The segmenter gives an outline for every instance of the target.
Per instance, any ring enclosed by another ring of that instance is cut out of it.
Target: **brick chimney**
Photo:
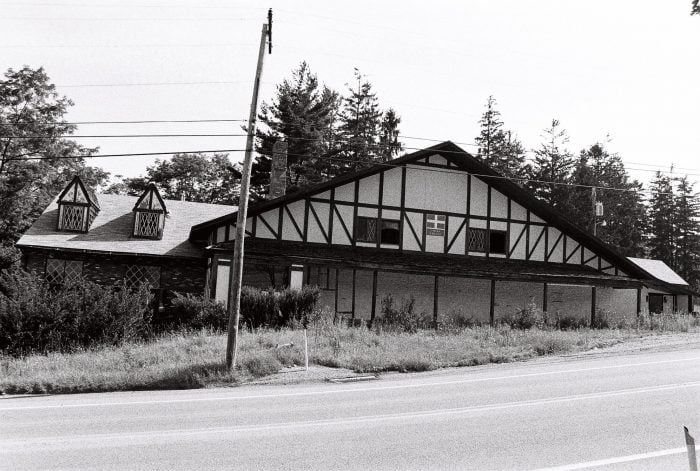
[[[287,154],[287,143],[283,140],[277,140],[273,146],[273,152],[271,166],[270,183],[268,197],[269,200],[277,198],[285,195],[286,191]]]

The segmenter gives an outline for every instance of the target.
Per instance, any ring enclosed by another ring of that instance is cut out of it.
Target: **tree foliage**
[[[355,69],[356,86],[348,86],[345,96],[321,84],[306,62],[302,62],[292,73],[292,77],[278,85],[275,96],[270,103],[263,102],[258,118],[263,125],[261,129],[256,130],[256,148],[258,155],[252,170],[251,185],[257,195],[266,194],[268,188],[273,146],[276,140],[285,140],[288,146],[287,167],[287,191],[289,192],[330,179],[343,173],[394,158],[402,149],[398,136],[401,119],[394,109],[382,111],[371,83]]]
[[[480,134],[474,139],[478,147],[477,157],[492,168],[503,175],[517,178],[526,176],[527,168],[525,162],[525,153],[524,148],[518,139],[511,132],[503,128],[504,124],[500,117],[500,113],[496,108],[496,100],[490,95],[486,105],[486,110],[479,121],[480,127]]]
[[[155,182],[164,198],[171,199],[220,204],[237,204],[240,187],[240,171],[231,163],[227,154],[215,154],[211,156],[199,153],[180,153],[175,155],[169,160],[156,160],[155,165],[147,167],[146,174],[140,177],[123,179],[107,188],[106,193],[123,194],[138,196],[144,191],[149,182]]]
[[[534,161],[529,170],[529,179],[528,186],[535,196],[556,208],[564,212],[570,207],[570,187],[566,186],[569,182],[575,162],[571,153],[566,147],[569,140],[568,132],[562,128],[558,120],[553,119],[550,127],[544,130],[543,141],[540,147],[534,151]]]
[[[0,83],[0,270],[19,258],[13,244],[48,204],[75,175],[80,175],[87,184],[93,186],[102,185],[109,175],[99,168],[86,166],[84,157],[91,155],[97,149],[86,148],[67,138],[76,130],[75,125],[68,123],[64,118],[68,110],[73,104],[72,100],[58,94],[43,68],[33,69],[26,66],[18,70],[8,69]]]
[[[331,152],[337,145],[337,116],[340,104],[340,98],[336,92],[325,86],[321,86],[316,76],[305,61],[298,68],[292,72],[292,79],[286,79],[277,86],[276,94],[271,103],[263,102],[258,119],[265,125],[265,129],[256,129],[257,142],[256,147],[258,155],[252,170],[251,185],[258,194],[265,193],[269,182],[273,146],[276,140],[285,139],[288,147],[287,166],[287,187],[291,189],[320,182],[328,178],[332,167]]]
[[[581,151],[569,181],[574,185],[570,190],[567,214],[575,223],[592,231],[596,224],[596,235],[625,256],[644,256],[644,236],[646,232],[646,210],[641,194],[642,185],[638,182],[630,179],[618,154],[608,152],[603,144],[597,143]],[[604,216],[596,218],[592,191],[590,187],[596,187],[595,202],[603,204]]]

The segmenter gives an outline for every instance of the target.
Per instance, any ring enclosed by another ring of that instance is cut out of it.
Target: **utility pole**
[[[247,130],[247,137],[244,162],[242,171],[240,197],[235,234],[235,240],[231,288],[228,294],[227,313],[229,318],[227,347],[226,352],[226,365],[228,370],[232,371],[235,367],[237,353],[240,312],[240,303],[243,269],[244,243],[251,171],[259,90],[265,53],[266,40],[270,41],[268,50],[271,54],[272,9],[268,13],[268,24],[263,24],[260,42],[256,73]]]

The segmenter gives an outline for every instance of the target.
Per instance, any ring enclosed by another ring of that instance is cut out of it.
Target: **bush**
[[[124,285],[106,287],[84,280],[78,280],[74,283],[57,287],[50,287],[41,277],[17,269],[0,275],[0,352],[12,355],[23,355],[35,352],[66,351],[102,344],[118,344],[124,341],[144,338],[150,334],[152,294],[148,285],[142,285],[135,289],[129,289]]]
[[[175,318],[177,323],[181,325],[197,329],[208,328],[219,331],[225,330],[228,325],[228,317],[226,309],[223,303],[200,296],[191,294],[182,294],[175,292],[171,304],[170,312]]]
[[[399,330],[410,333],[415,333],[419,329],[427,326],[429,322],[425,314],[415,312],[415,299],[412,295],[409,299],[403,299],[400,307],[395,307],[393,296],[388,293],[382,300],[381,312],[382,316],[377,320],[376,325],[379,329],[384,328],[390,330]]]
[[[252,328],[265,327],[280,327],[292,325],[296,321],[307,321],[312,314],[320,297],[320,291],[318,287],[312,286],[304,286],[301,290],[288,288],[280,292],[268,291],[250,287],[243,287],[241,298],[241,312],[244,322]]]
[[[535,328],[542,329],[546,324],[546,318],[543,312],[538,309],[534,303],[533,303],[514,314],[504,316],[500,321],[503,324],[509,325],[511,328],[518,329],[528,329]]]
[[[557,318],[557,327],[561,330],[575,330],[588,327],[588,323],[587,320],[581,317],[570,315],[565,315]]]
[[[288,288],[278,293],[277,298],[277,303],[281,317],[281,321],[284,325],[288,325],[292,321],[300,321],[307,322],[313,312],[320,297],[320,291],[318,287],[314,286],[304,286],[301,290],[297,290]]]

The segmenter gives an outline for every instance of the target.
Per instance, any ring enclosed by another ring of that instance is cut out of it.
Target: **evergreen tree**
[[[646,210],[640,193],[641,183],[630,179],[618,154],[610,154],[601,143],[597,143],[586,149],[582,150],[571,176],[571,183],[578,186],[571,187],[567,214],[572,221],[592,232],[595,223],[597,236],[625,256],[642,256],[644,252],[644,235],[646,231]],[[604,210],[603,218],[596,218],[592,191],[591,187],[596,187],[596,202],[602,203]]]
[[[259,194],[267,192],[271,166],[272,148],[276,140],[285,139],[288,146],[287,169],[287,183],[288,191],[292,191],[296,188],[320,182],[328,178],[332,164],[329,158],[335,145],[333,138],[337,133],[335,123],[339,101],[338,93],[325,86],[321,86],[305,61],[293,72],[290,80],[286,79],[278,86],[272,103],[263,102],[258,118],[267,128],[256,130],[257,143],[256,148],[258,155],[252,170],[251,183],[253,190]]]
[[[380,124],[379,147],[379,160],[385,162],[395,158],[402,149],[402,145],[398,139],[399,131],[398,127],[401,121],[401,119],[396,113],[394,109],[390,108],[384,114]]]
[[[693,191],[694,183],[690,182],[687,177],[678,179],[676,188],[677,192],[674,199],[675,212],[674,213],[676,222],[674,226],[675,232],[675,264],[674,268],[680,276],[686,280],[692,287],[697,287],[700,280],[697,263],[697,259],[700,248],[697,237],[700,233],[700,204],[697,193]]]
[[[496,107],[496,101],[493,96],[489,96],[486,106],[486,110],[479,121],[481,127],[480,134],[474,139],[478,146],[477,157],[496,171],[505,176],[517,178],[524,178],[527,174],[527,168],[525,164],[525,153],[524,148],[518,139],[509,131],[503,128],[504,124]]]
[[[676,230],[674,226],[676,216],[674,215],[676,208],[671,179],[660,172],[657,172],[655,178],[651,181],[649,208],[650,236],[648,242],[649,254],[651,258],[661,260],[672,268],[676,267],[675,258],[675,242]]]
[[[536,197],[546,202],[555,208],[565,213],[569,210],[571,190],[566,184],[568,184],[575,162],[572,155],[566,146],[569,140],[568,133],[561,127],[559,120],[553,119],[550,127],[544,130],[543,141],[539,149],[534,150],[535,158],[529,170],[529,187]]]
[[[355,77],[357,81],[357,89],[348,85],[348,96],[344,97],[339,129],[342,140],[343,156],[346,160],[346,169],[359,169],[370,165],[375,161],[384,159],[379,144],[380,131],[382,124],[382,117],[377,96],[372,90],[372,86],[370,82],[363,78],[358,69],[355,69]],[[398,126],[397,116],[393,116],[395,126]]]

